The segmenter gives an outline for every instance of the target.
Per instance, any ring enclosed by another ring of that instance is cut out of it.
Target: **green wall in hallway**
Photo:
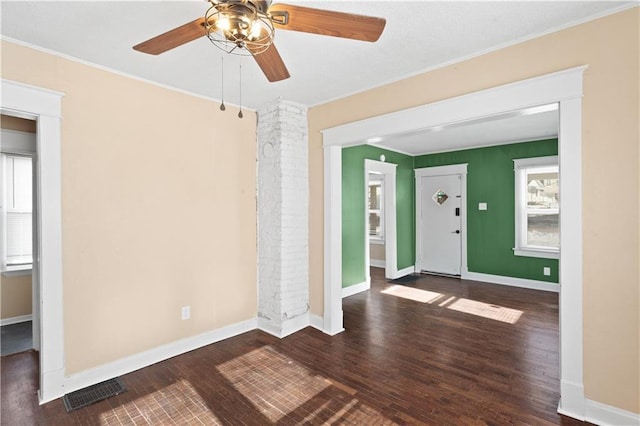
[[[367,145],[344,148],[342,154],[342,286],[346,287],[363,282],[365,278],[364,216],[365,194],[364,159],[378,160],[383,153],[388,163],[397,164],[396,191],[398,270],[415,265],[415,189],[414,169],[418,168],[468,163],[467,190],[467,256],[468,270],[472,272],[558,283],[558,260],[515,256],[512,251],[515,237],[515,205],[513,159],[557,155],[557,139],[504,145],[413,157]],[[488,210],[478,211],[478,202],[487,202]],[[551,276],[542,275],[544,266],[551,267]]]
[[[415,257],[415,236],[414,225],[415,221],[413,157],[367,145],[355,146],[357,147],[343,148],[342,153],[342,287],[365,282],[365,245],[365,190],[364,159],[379,160],[381,153],[385,155],[387,163],[397,164],[396,175],[397,250],[397,264],[399,270],[413,265]]]
[[[512,250],[515,238],[515,196],[513,159],[557,155],[557,139],[540,141],[529,142],[435,154],[414,157],[414,167],[418,168],[468,163],[467,188],[467,242],[468,270],[474,272],[558,283],[558,260],[515,256]],[[486,211],[477,210],[479,202],[485,202],[489,205]],[[543,275],[543,266],[551,266],[551,276]]]

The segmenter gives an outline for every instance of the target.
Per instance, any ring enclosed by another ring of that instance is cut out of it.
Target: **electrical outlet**
[[[190,306],[183,306],[181,310],[181,318],[182,320],[186,320],[190,318]]]
[[[544,267],[543,270],[543,274],[546,276],[550,276],[551,274],[551,268],[549,267]]]

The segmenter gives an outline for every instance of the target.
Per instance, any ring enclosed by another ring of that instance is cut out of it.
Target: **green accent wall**
[[[415,265],[415,188],[414,169],[418,168],[468,163],[467,186],[467,255],[468,271],[473,272],[558,283],[558,260],[517,256],[513,254],[515,235],[515,197],[513,159],[557,155],[557,139],[545,140],[442,153],[413,157],[367,145],[342,149],[342,288],[365,281],[365,234],[365,192],[364,159],[378,160],[383,153],[388,163],[397,164],[396,185],[396,195],[398,270]],[[489,205],[486,211],[478,210],[478,202],[485,202]],[[543,269],[546,265],[551,268],[551,276],[543,276]]]
[[[413,157],[367,145],[355,146],[357,147],[343,148],[342,153],[342,287],[348,287],[365,281],[365,193],[364,159],[379,160],[381,153],[385,155],[387,163],[396,164],[397,259],[398,269],[402,269],[413,265],[415,258],[415,248],[414,165]]]
[[[557,139],[539,141],[513,144],[419,156],[414,158],[414,167],[418,168],[468,163],[467,188],[467,259],[469,271],[488,274],[558,283],[558,260],[517,256],[512,253],[515,239],[515,193],[513,159],[557,155]],[[486,211],[477,210],[479,202],[485,202],[489,205]],[[543,266],[551,266],[551,276],[543,275]]]

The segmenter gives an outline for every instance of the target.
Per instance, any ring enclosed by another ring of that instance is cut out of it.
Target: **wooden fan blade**
[[[274,27],[285,30],[311,33],[329,36],[373,42],[378,40],[386,24],[386,19],[353,14],[309,8],[278,3],[271,6],[268,12],[276,15],[273,21]],[[278,23],[278,14],[288,13],[288,23]]]
[[[265,51],[258,54],[253,54],[253,56],[259,66],[269,81],[272,82],[280,81],[291,77],[279,53],[274,44],[273,44]],[[247,50],[251,51],[251,48],[247,46]]]
[[[206,34],[204,27],[204,17],[202,17],[143,42],[133,47],[136,50],[145,53],[157,55],[194,40]]]

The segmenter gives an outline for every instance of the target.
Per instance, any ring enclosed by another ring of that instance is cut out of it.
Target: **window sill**
[[[377,238],[373,237],[370,237],[369,240],[370,244],[380,245],[384,245],[385,243],[384,239]]]
[[[4,277],[26,276],[32,274],[32,265],[22,265],[24,266],[8,267],[2,271],[1,274]]]
[[[536,250],[528,249],[515,249],[514,247],[513,251],[515,256],[531,257],[540,258],[555,259],[559,259],[560,255],[559,251]]]

